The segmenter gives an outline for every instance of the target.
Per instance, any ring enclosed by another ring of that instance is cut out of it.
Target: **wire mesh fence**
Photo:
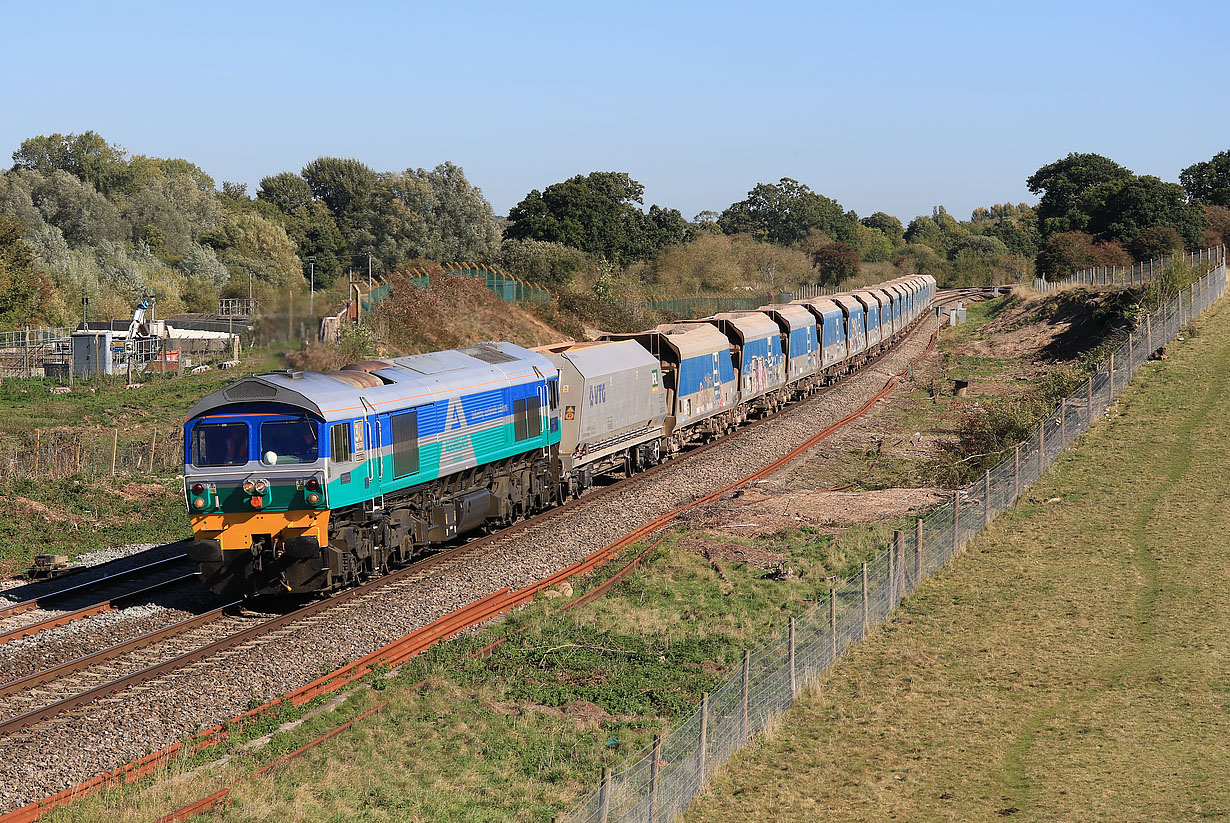
[[[1137,286],[1150,282],[1177,259],[1181,258],[1189,265],[1196,266],[1204,264],[1212,267],[1225,263],[1226,251],[1224,246],[1218,246],[1180,255],[1172,254],[1126,266],[1104,266],[1084,269],[1058,281],[1049,282],[1039,278],[1034,280],[1034,287],[1041,291],[1052,291],[1063,286],[1076,285]]]
[[[713,772],[739,748],[763,731],[792,703],[795,696],[817,680],[854,643],[887,619],[896,606],[929,576],[942,567],[1002,511],[1010,508],[1042,475],[1048,466],[1104,412],[1145,362],[1225,293],[1227,268],[1223,258],[1213,270],[1145,319],[1087,380],[1038,425],[1035,433],[981,479],[952,491],[952,499],[916,521],[912,533],[897,532],[893,543],[852,577],[834,585],[826,596],[757,648],[745,652],[742,666],[683,720],[616,769],[604,770],[600,783],[562,820],[601,823],[667,822],[682,814]]]
[[[79,430],[37,430],[21,436],[0,439],[0,480],[55,480],[73,477],[87,478],[113,476],[131,477],[182,473],[184,457],[182,429],[176,426],[150,426],[101,429],[95,432],[84,433]]]

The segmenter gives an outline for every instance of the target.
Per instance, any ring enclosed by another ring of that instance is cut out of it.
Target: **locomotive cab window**
[[[316,462],[318,456],[317,427],[313,421],[303,418],[295,420],[266,421],[261,424],[260,430],[261,452],[262,460],[272,465],[280,464]]]
[[[535,396],[514,401],[514,424],[515,440],[519,442],[540,436],[542,432],[542,425],[539,398]]]
[[[247,464],[249,457],[248,425],[244,423],[222,423],[218,424],[199,424],[193,429],[192,450],[192,462],[195,467],[207,467],[236,466]]]
[[[549,408],[553,411],[559,410],[559,400],[558,381],[553,380],[548,383]]]
[[[350,433],[351,428],[350,422],[331,425],[330,432],[330,454],[332,462],[339,463],[349,462],[352,458],[351,440]]]
[[[419,471],[419,460],[417,412],[409,412],[391,416],[391,426],[393,457],[393,477],[402,477]]]

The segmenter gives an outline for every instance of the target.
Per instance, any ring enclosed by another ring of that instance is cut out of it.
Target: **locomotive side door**
[[[380,422],[374,406],[364,397],[360,396],[364,411],[364,438],[366,449],[366,461],[365,488],[369,489],[374,485],[378,485],[378,479],[383,475],[380,451],[381,439]]]

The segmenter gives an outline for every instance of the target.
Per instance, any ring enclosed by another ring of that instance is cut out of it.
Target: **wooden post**
[[[959,547],[959,520],[960,498],[960,488],[956,488],[953,493],[953,499],[952,503],[953,507],[952,526],[952,551],[955,554]]]
[[[991,519],[991,500],[990,489],[991,489],[989,469],[984,471],[984,501],[983,524],[984,529],[988,526]]]
[[[653,738],[652,751],[652,759],[650,767],[650,823],[658,823],[658,795],[659,773],[659,764],[661,757],[661,735],[655,734]]]
[[[1114,352],[1112,351],[1109,356],[1108,395],[1107,405],[1108,409],[1113,402],[1115,385],[1114,386],[1115,376],[1115,361]]]
[[[609,818],[610,796],[610,771],[609,767],[603,767],[599,793],[599,815],[601,823],[608,823]]]
[[[34,476],[37,480],[39,476],[40,453],[41,441],[41,430],[36,427],[36,439],[34,461]]]
[[[835,611],[835,594],[834,590],[830,589],[828,614],[829,626],[831,659],[833,664],[837,663],[838,655],[838,648],[836,624]]]
[[[1061,398],[1060,407],[1060,422],[1061,442],[1060,449],[1065,448],[1067,443],[1066,430],[1066,397]]]
[[[923,522],[921,518],[916,518],[915,539],[915,572],[916,586],[921,583],[922,577],[922,557],[923,535]]]
[[[1017,443],[1014,448],[1014,484],[1013,501],[1014,503],[1020,498],[1020,443]]]
[[[154,459],[157,435],[157,430],[155,427],[151,440],[149,459],[149,469],[152,474],[154,471]]]
[[[113,444],[111,460],[111,469],[110,473],[113,478],[116,473],[116,465],[118,441],[118,428],[113,430]]]
[[[748,740],[749,730],[749,708],[750,674],[750,653],[746,648],[743,652],[742,665],[742,702],[741,725],[741,740],[745,742]]]
[[[1129,381],[1135,365],[1134,358],[1134,337],[1135,331],[1129,334],[1128,346],[1129,350]]]
[[[1153,343],[1152,328],[1151,319],[1152,315],[1146,315],[1146,325],[1147,345],[1146,360],[1152,355],[1155,350]]]
[[[795,617],[790,617],[788,623],[788,664],[789,686],[790,694],[792,701],[796,693],[796,634]]]
[[[869,631],[870,626],[869,617],[868,588],[868,568],[867,563],[861,563],[861,584],[862,604],[863,626],[863,634],[866,635]]]
[[[1088,376],[1087,391],[1087,419],[1090,426],[1093,420],[1093,404],[1094,400],[1093,377],[1092,375]]]
[[[24,374],[27,379],[31,376],[29,357],[30,336],[28,327],[26,327],[23,339]]]
[[[702,697],[699,739],[699,750],[700,758],[699,781],[700,786],[704,785],[707,774],[707,749],[709,705],[709,693],[705,692]]]

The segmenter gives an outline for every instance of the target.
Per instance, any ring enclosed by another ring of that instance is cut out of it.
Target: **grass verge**
[[[1110,414],[1048,472],[1029,497],[1059,504],[1027,503],[1002,516],[957,559],[904,603],[887,631],[862,644],[786,716],[779,733],[738,755],[688,814],[688,821],[841,819],[964,820],[971,819],[1143,821],[1217,819],[1230,815],[1230,749],[1230,681],[1224,664],[1230,649],[1230,564],[1221,537],[1230,527],[1223,488],[1230,447],[1223,411],[1230,399],[1230,311],[1224,303],[1203,320],[1199,337],[1171,347],[1171,361],[1147,364]]]

